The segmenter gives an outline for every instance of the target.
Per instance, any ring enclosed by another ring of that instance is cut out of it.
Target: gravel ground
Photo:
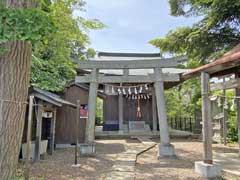
[[[46,160],[35,163],[31,165],[30,174],[32,180],[85,180],[105,179],[115,161],[118,154],[124,152],[126,147],[135,147],[140,143],[135,140],[98,140],[97,143],[96,149],[98,153],[95,157],[82,157],[78,159],[82,167],[76,168],[71,167],[74,161],[74,148],[56,150],[53,156],[45,156]],[[201,160],[202,155],[202,144],[203,143],[191,140],[176,140],[172,141],[177,153],[177,159],[157,159],[157,146],[139,156],[138,155],[137,164],[135,170],[135,179],[147,179],[151,180],[155,179],[174,180],[205,180],[193,171],[194,161]],[[215,149],[219,151],[223,151],[222,147],[215,146]],[[18,170],[18,174],[21,174],[21,170]]]

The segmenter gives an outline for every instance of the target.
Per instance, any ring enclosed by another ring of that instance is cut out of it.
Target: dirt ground
[[[139,156],[137,162],[135,179],[140,180],[140,179],[159,180],[159,179],[166,180],[166,179],[173,180],[204,180],[206,179],[201,177],[196,173],[194,171],[194,162],[202,160],[202,143],[197,141],[189,140],[173,140],[172,143],[174,146],[176,151],[177,157],[176,159],[166,159],[168,158],[158,160],[156,156],[157,154],[157,147]],[[223,151],[223,148],[219,145],[213,145],[214,150]],[[230,177],[226,177],[221,178],[217,178],[215,179],[233,179]],[[228,147],[227,151],[236,151],[229,148]]]
[[[78,160],[82,167],[76,168],[71,167],[74,161],[74,148],[56,150],[53,156],[46,156],[44,160],[31,165],[30,174],[32,180],[85,180],[105,179],[107,174],[111,171],[111,167],[113,166],[118,153],[123,153],[128,147],[132,148],[140,143],[136,140],[98,140],[96,148],[97,154],[95,157],[80,157]],[[157,146],[139,156],[138,157],[135,169],[135,179],[146,179],[153,180],[157,179],[170,180],[205,180],[193,171],[194,161],[201,160],[202,154],[202,143],[197,141],[189,140],[173,140],[172,142],[176,149],[177,159],[157,159]],[[224,149],[218,145],[214,145],[214,149],[217,151],[224,151]],[[224,179],[233,179],[229,177],[224,177]],[[226,151],[235,151],[230,148]],[[17,174],[21,175],[21,169]]]

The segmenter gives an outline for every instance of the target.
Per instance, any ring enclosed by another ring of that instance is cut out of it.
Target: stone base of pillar
[[[203,161],[198,161],[196,162],[195,163],[195,172],[196,172],[202,176],[206,178],[213,178],[220,177],[221,175],[221,167],[220,165],[215,163],[211,164],[204,163]]]
[[[175,149],[174,151],[174,146],[171,144],[166,144],[168,145],[164,144],[166,145],[159,144],[158,147],[158,158],[165,158],[163,157],[172,158],[176,158]]]
[[[122,134],[120,135],[124,134],[124,131],[123,130],[119,130],[118,133],[118,134]]]
[[[95,156],[96,154],[95,148],[95,144],[93,143],[82,143],[84,144],[80,144],[80,155],[83,156]]]

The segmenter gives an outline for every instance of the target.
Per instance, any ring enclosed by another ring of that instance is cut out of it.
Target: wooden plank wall
[[[107,96],[104,102],[104,113],[103,118],[104,122],[111,121],[119,121],[118,110],[118,96],[116,95],[114,96]],[[136,115],[137,107],[137,100],[131,100],[124,97],[123,100],[123,110],[124,124],[128,124],[128,121],[133,121],[137,119]],[[140,100],[140,104],[142,115],[142,120],[143,120],[148,124],[151,126],[152,126],[152,104],[151,99],[147,100],[144,99]]]
[[[70,107],[65,106],[65,107],[57,109],[57,115],[55,140],[56,144],[71,144],[75,143],[74,135],[76,112],[76,110]],[[88,91],[81,88],[75,85],[73,85],[66,89],[64,99],[73,103],[76,104],[76,102],[79,98],[81,104],[88,104]],[[79,123],[79,143],[83,143],[84,142],[85,132],[86,121],[85,119],[81,119]]]
[[[110,95],[106,97],[104,101],[103,114],[103,120],[104,122],[111,121],[119,121],[118,106],[119,105],[118,102],[118,97],[117,95],[111,96],[113,95]]]

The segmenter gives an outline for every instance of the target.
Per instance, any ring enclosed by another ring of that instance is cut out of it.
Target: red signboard
[[[88,118],[88,105],[86,104],[81,104],[80,109],[80,118]]]

